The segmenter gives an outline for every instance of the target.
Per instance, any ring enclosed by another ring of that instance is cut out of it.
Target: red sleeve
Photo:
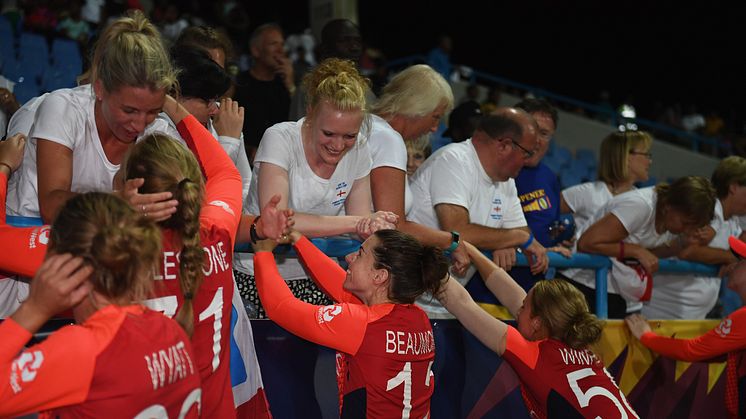
[[[5,205],[7,193],[7,179],[4,173],[0,173],[0,219],[0,241],[3,245],[3,249],[0,253],[0,271],[16,274],[32,278],[46,255],[50,226],[18,228],[6,225]]]
[[[309,240],[304,236],[294,245],[300,259],[309,272],[311,277],[323,292],[329,296],[336,302],[348,302],[356,304],[362,304],[362,302],[354,295],[344,290],[342,286],[346,276],[346,272],[338,263],[327,256],[322,252]]]
[[[344,303],[327,306],[317,306],[300,301],[292,293],[283,279],[280,275],[272,252],[257,252],[254,256],[255,278],[258,291],[262,304],[269,318],[290,332],[304,339],[350,354],[355,354],[361,345],[368,324],[375,315],[366,305]]]
[[[0,417],[16,416],[71,404],[81,403],[86,399],[91,383],[96,359],[95,344],[83,328],[76,326],[66,327],[55,333],[42,343],[21,351],[32,334],[11,319],[6,319],[0,326]]]
[[[643,345],[662,355],[682,361],[693,362],[705,360],[746,348],[746,308],[741,308],[726,318],[714,329],[699,337],[692,339],[678,339],[671,337],[660,336],[653,332],[647,332],[640,339]]]
[[[177,125],[177,129],[198,160],[206,177],[206,196],[200,218],[210,224],[224,228],[231,233],[231,245],[235,244],[235,236],[240,220],[242,208],[242,182],[240,174],[233,163],[213,135],[190,114]]]
[[[0,208],[0,224],[6,224],[6,209],[7,189],[8,179],[6,173],[0,173],[0,199],[2,204]]]
[[[506,333],[506,347],[504,355],[511,354],[530,369],[535,369],[539,358],[539,350],[538,341],[527,341],[513,326],[508,326]]]

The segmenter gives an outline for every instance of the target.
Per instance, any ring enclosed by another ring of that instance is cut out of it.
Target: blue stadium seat
[[[58,69],[54,67],[48,67],[44,73],[42,80],[42,87],[44,91],[53,91],[62,88],[70,88],[76,86],[76,77],[78,73],[62,69]]]
[[[565,189],[578,184],[582,183],[583,179],[581,175],[577,173],[570,171],[563,171],[560,177],[560,181],[562,189]]]
[[[561,162],[553,155],[551,155],[547,154],[542,160],[542,164],[543,163],[549,167],[555,174],[559,174],[563,168],[563,166]]]
[[[57,69],[74,73],[75,76],[79,75],[82,71],[82,57],[77,42],[69,39],[61,38],[56,38],[52,44],[51,55],[53,66]]]
[[[554,157],[558,160],[561,166],[567,166],[572,159],[572,155],[571,151],[567,148],[562,146],[557,146],[554,153],[553,152]]]
[[[36,81],[32,79],[24,78],[23,80],[16,83],[13,92],[16,97],[17,101],[22,104],[35,97],[40,95],[40,88]]]

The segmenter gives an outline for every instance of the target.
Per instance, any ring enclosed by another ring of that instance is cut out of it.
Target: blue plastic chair
[[[572,171],[563,171],[560,176],[560,181],[562,189],[565,189],[578,184],[582,183],[583,179],[581,175]]]
[[[560,162],[561,166],[567,166],[572,159],[572,154],[568,148],[558,145],[555,150],[554,157]]]
[[[40,95],[40,88],[36,81],[32,79],[24,78],[23,80],[18,82],[15,84],[13,92],[16,98],[19,103],[25,103],[31,99],[35,97]]]
[[[76,76],[82,72],[82,58],[78,44],[76,41],[64,38],[57,38],[52,42],[51,56],[54,67],[61,70],[72,72]]]

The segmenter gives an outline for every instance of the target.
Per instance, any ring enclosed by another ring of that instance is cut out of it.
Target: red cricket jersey
[[[508,326],[505,351],[503,357],[513,368],[520,378],[523,398],[532,417],[545,418],[551,413],[552,417],[591,417],[614,418],[619,417],[638,418],[611,376],[597,357],[589,350],[576,350],[555,339],[547,339],[539,341],[527,341],[513,326]]]
[[[176,126],[189,147],[197,156],[202,169],[207,178],[205,187],[206,195],[200,215],[200,231],[201,243],[205,252],[204,279],[193,300],[195,330],[191,339],[195,352],[203,387],[202,402],[202,414],[206,417],[235,418],[235,410],[231,387],[229,365],[229,351],[231,304],[233,295],[232,250],[241,214],[242,204],[241,190],[242,184],[240,174],[217,141],[191,114]],[[1,213],[0,242],[9,244],[0,255],[0,269],[31,277],[43,260],[46,250],[49,226],[25,228],[10,227],[4,224],[4,205]],[[158,297],[146,301],[149,307],[172,317],[183,304],[183,296],[178,281],[179,269],[178,252],[181,247],[174,231],[164,230],[163,257],[160,271],[155,276],[154,292]],[[0,174],[0,198],[4,200],[7,190],[7,181]]]
[[[6,377],[0,380],[0,416],[15,416],[46,409],[42,416],[59,417],[99,417],[103,414],[119,417],[152,417],[165,413],[170,417],[180,417],[180,412],[185,412],[187,417],[198,418],[201,394],[199,377],[189,339],[178,324],[162,315],[141,306],[121,306],[109,305],[96,312],[81,325],[67,326],[54,333],[43,342],[20,352],[32,334],[11,319],[6,319],[0,326],[0,377]]]
[[[257,286],[262,303],[270,318],[287,330],[303,338],[339,350],[337,371],[340,392],[341,417],[406,417],[421,418],[429,416],[429,409],[434,383],[431,367],[434,359],[434,344],[431,326],[426,314],[414,304],[382,304],[368,306],[342,288],[346,273],[339,265],[320,251],[307,238],[302,238],[295,246],[299,256],[315,281],[338,304],[327,306],[315,306],[301,301],[295,298],[278,272],[273,255],[268,252],[258,252],[255,256],[255,267]]]
[[[240,174],[217,141],[192,117],[187,117],[176,127],[191,149],[199,156],[199,160],[207,178],[205,199],[200,215],[200,241],[205,254],[203,269],[204,278],[193,299],[194,319],[194,332],[191,338],[195,351],[197,364],[202,381],[203,417],[227,418],[236,417],[230,375],[230,326],[233,294],[234,290],[232,268],[233,247],[242,209],[241,189],[242,185]],[[163,230],[163,257],[160,271],[156,273],[154,291],[159,297],[147,301],[149,306],[173,316],[183,304],[183,295],[179,283],[179,253],[181,246],[177,233],[171,230]]]
[[[692,362],[703,361],[722,356],[727,356],[725,401],[728,412],[730,418],[746,417],[746,403],[739,403],[746,395],[746,308],[742,307],[723,319],[719,326],[703,335],[693,339],[679,339],[657,335],[652,332],[644,333],[640,340],[647,347],[661,355],[683,361]]]

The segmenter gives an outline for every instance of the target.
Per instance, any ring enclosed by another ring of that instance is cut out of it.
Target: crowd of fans
[[[526,98],[512,108],[500,107],[498,90],[482,105],[473,94],[456,109],[448,77],[446,39],[432,55],[438,65],[412,65],[387,80],[378,91],[366,77],[364,49],[356,24],[340,18],[325,24],[318,47],[301,35],[294,42],[295,64],[289,57],[282,28],[272,23],[258,25],[250,35],[241,3],[223,2],[196,11],[167,2],[85,3],[58,24],[60,3],[39,1],[25,4],[24,27],[79,39],[97,38],[88,69],[77,87],[50,92],[22,104],[11,104],[9,91],[0,91],[4,111],[11,115],[0,151],[0,192],[8,215],[39,217],[51,226],[18,228],[0,225],[0,270],[28,277],[0,279],[0,338],[0,375],[11,377],[0,386],[0,416],[49,410],[59,414],[109,411],[176,416],[233,417],[237,410],[228,372],[232,307],[237,307],[239,320],[270,318],[295,335],[298,349],[308,340],[336,349],[341,416],[399,416],[458,417],[469,358],[458,353],[464,334],[437,321],[456,318],[482,342],[506,360],[520,376],[526,407],[540,417],[559,412],[596,416],[635,413],[590,347],[599,340],[603,324],[588,307],[595,307],[595,283],[583,270],[562,271],[555,280],[545,281],[551,251],[570,258],[576,250],[610,256],[615,264],[608,277],[610,318],[637,314],[666,319],[704,319],[717,302],[721,278],[657,273],[659,257],[722,265],[721,275],[739,274],[741,264],[729,250],[728,238],[742,236],[741,216],[746,215],[746,158],[725,157],[710,179],[690,176],[648,188],[636,188],[653,164],[650,135],[640,131],[614,133],[602,140],[597,181],[561,190],[556,175],[542,161],[560,121],[556,109],[544,99]],[[364,243],[348,257],[344,268],[321,253],[307,238],[352,235]],[[77,323],[17,355],[31,335],[52,316],[70,309]],[[483,286],[518,320],[516,328],[494,318],[474,303],[472,286]],[[283,374],[283,384],[295,394],[315,395],[293,382],[315,367],[292,364]],[[579,401],[570,376],[604,390],[605,397]],[[445,145],[431,155],[428,137],[450,113]],[[575,232],[557,233],[561,213],[575,214]],[[66,343],[74,339],[91,343],[70,362]],[[560,351],[581,352],[587,361],[583,366],[561,360]],[[293,245],[298,258],[271,253],[279,243]],[[634,333],[654,345],[636,316],[629,318]],[[254,252],[232,254],[235,244],[251,242]],[[515,267],[517,251],[527,256],[528,267]],[[75,382],[54,379],[78,368]],[[274,363],[283,364],[287,354],[276,353]],[[205,25],[209,16],[222,30]]]

